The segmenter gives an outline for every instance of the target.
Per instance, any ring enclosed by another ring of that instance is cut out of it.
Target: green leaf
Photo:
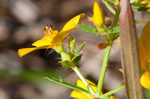
[[[97,29],[93,27],[81,24],[78,24],[77,27],[78,28],[84,31],[85,32],[87,32],[93,34],[99,34],[97,31]]]
[[[74,38],[71,36],[69,39],[69,49],[72,55],[74,52],[74,50],[76,46],[76,42]]]
[[[119,29],[120,31],[119,26],[116,26],[114,27],[107,32],[110,34],[119,33]]]
[[[118,0],[109,0],[109,2],[114,3],[118,2]]]
[[[145,99],[150,99],[150,90],[146,89],[144,90],[145,94]]]
[[[66,68],[72,68],[73,67],[73,63],[70,61],[62,61],[60,62],[63,67]]]
[[[73,84],[68,83],[63,81],[60,81],[56,79],[52,79],[48,77],[46,77],[44,78],[51,82],[55,84],[56,84],[67,87],[68,88],[78,91],[85,92],[83,93],[88,93],[88,94],[90,93],[86,90]]]
[[[76,54],[81,51],[84,47],[86,43],[87,42],[83,42],[83,44],[82,42],[76,50],[75,53]]]
[[[81,59],[82,55],[76,55],[78,56],[74,56],[72,59],[73,63],[75,64],[79,64]]]
[[[123,82],[119,87],[111,90],[107,92],[101,96],[103,98],[108,96],[112,96],[111,95],[120,91],[125,88],[125,86]]]
[[[147,8],[135,5],[132,5],[132,9],[135,11],[150,11],[150,8]]]
[[[116,13],[114,17],[113,24],[112,22],[112,27],[117,26],[119,21],[120,10],[119,6],[117,9],[116,7]]]
[[[115,7],[114,9],[106,0],[102,0],[102,2],[107,8],[111,13],[115,15],[116,13]]]

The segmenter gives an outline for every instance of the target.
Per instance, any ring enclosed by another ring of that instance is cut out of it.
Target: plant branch
[[[101,71],[100,74],[97,87],[98,88],[96,94],[96,95],[100,95],[101,91],[102,93],[103,82],[104,84],[104,79],[106,71],[108,64],[109,57],[112,45],[108,45],[105,49],[104,56],[102,63]]]

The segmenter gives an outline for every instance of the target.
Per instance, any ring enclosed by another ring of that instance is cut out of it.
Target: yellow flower
[[[141,85],[145,88],[150,89],[150,81],[149,83],[150,79],[150,66],[149,68],[150,62],[150,44],[149,46],[150,42],[150,38],[149,40],[150,35],[150,31],[149,30],[150,26],[150,22],[148,22],[148,23],[144,28],[140,38],[139,39],[139,50],[140,54],[139,52],[140,56],[141,68],[144,72],[141,77],[140,80]]]
[[[62,44],[63,41],[71,31],[72,30],[73,30],[78,23],[81,17],[85,15],[83,14],[79,14],[81,15],[78,15],[74,17],[66,23],[60,32],[56,30],[53,30],[50,26],[50,28],[46,26],[45,30],[44,33],[45,31],[45,36],[41,39],[33,43],[32,42],[32,46],[35,46],[32,48],[22,48],[18,50],[18,55],[21,57],[31,52],[36,50],[43,49],[53,48],[58,46]]]
[[[76,99],[94,99],[94,97],[92,95],[78,91],[75,91],[75,90],[71,92],[71,96]],[[76,84],[77,86],[82,88],[86,90],[87,90],[89,89],[85,86],[87,85],[83,85],[85,84],[80,80],[78,80]],[[88,80],[87,81],[91,87],[92,87],[95,92],[96,92],[97,88],[95,84],[92,82]],[[108,99],[119,99],[119,98],[114,96],[110,96],[110,98]]]
[[[147,70],[147,67],[148,63],[147,65],[149,58],[150,60],[150,29],[149,31],[150,26],[150,22],[148,22],[148,23],[144,28],[142,33],[139,39],[139,43],[140,53],[141,60],[140,58],[142,64],[140,64],[144,66],[142,66],[143,68],[141,69]]]
[[[93,7],[93,15],[92,20],[95,25],[100,27],[104,22],[104,18],[102,10],[98,3],[95,1]]]
[[[141,85],[145,88],[150,89],[150,71],[145,71],[141,77],[140,80]]]

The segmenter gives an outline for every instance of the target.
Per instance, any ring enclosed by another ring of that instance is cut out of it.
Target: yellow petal
[[[57,39],[56,37],[54,41],[61,42],[68,36],[72,29],[73,30],[79,22],[80,18],[84,16],[86,14],[81,13],[83,14],[80,14],[74,17],[67,22],[59,33],[58,32]]]
[[[58,32],[59,31],[54,30],[56,31],[51,30],[51,32],[46,34],[43,38],[31,44],[33,45],[31,46],[42,47],[46,46],[45,47],[47,46],[51,46],[51,47],[55,45],[51,43],[54,42],[52,43],[58,42],[53,39],[57,38]],[[48,32],[48,31],[47,30],[47,32]]]
[[[76,84],[77,86],[82,88],[88,90],[88,89],[84,83],[80,80],[78,80]],[[92,82],[88,80],[87,81],[91,87],[92,87],[95,92],[96,92],[97,89],[95,84]]]
[[[80,14],[76,16],[69,20],[64,26],[61,31],[61,32],[64,31],[68,31],[69,30],[70,31],[75,28],[75,27],[79,22],[80,18],[84,15],[82,14]]]
[[[72,91],[71,96],[76,99],[94,99],[94,97],[89,94],[84,93],[79,91]],[[81,80],[78,80],[76,84],[77,86],[82,88],[86,90],[88,90],[88,89]],[[96,85],[92,82],[88,80],[87,81],[89,84],[93,89],[95,92],[97,90]]]
[[[21,58],[22,57],[33,51],[40,49],[42,48],[34,47],[36,48],[22,48],[18,50],[18,54]]]
[[[94,97],[90,95],[83,93],[79,91],[72,91],[71,96],[72,97],[78,99],[94,99]]]
[[[56,43],[57,45],[62,43],[65,38],[67,37],[70,32],[70,30],[66,31],[62,31],[58,33],[56,37],[55,37],[51,43],[53,44]]]
[[[104,18],[103,13],[100,6],[99,5],[95,0],[93,10],[93,19],[92,19],[94,24],[97,26],[101,26],[104,22]]]
[[[51,39],[50,41],[50,39],[44,40],[46,39],[42,39],[37,41],[33,43],[32,42],[32,46],[41,47],[45,46],[49,46],[50,44]],[[47,36],[47,38],[48,38],[48,37]]]
[[[145,71],[147,72],[144,72],[140,79],[140,82],[143,87],[149,89],[150,91],[150,71]]]

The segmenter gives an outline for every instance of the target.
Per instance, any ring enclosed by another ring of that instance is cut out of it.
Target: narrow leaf
[[[76,55],[78,56],[74,56],[72,59],[73,63],[75,64],[79,64],[81,59],[82,55]]]
[[[78,28],[84,31],[85,32],[87,32],[93,34],[99,34],[96,29],[96,28],[89,26],[81,24],[78,24],[77,27]]]
[[[86,43],[87,42],[82,42],[84,43],[81,43],[79,47],[76,49],[75,54],[76,54],[81,51],[84,47]]]
[[[119,29],[120,31],[119,26],[115,26],[117,27],[114,27],[108,31],[109,34],[118,33],[119,33]]]
[[[55,84],[56,84],[67,87],[68,88],[79,91],[87,93],[90,93],[88,91],[80,87],[78,87],[72,84],[62,81],[56,80],[57,79],[52,79],[48,77],[46,77],[44,78],[51,82]]]
[[[150,9],[148,8],[143,7],[134,5],[132,5],[132,9],[135,11],[150,11]]]

